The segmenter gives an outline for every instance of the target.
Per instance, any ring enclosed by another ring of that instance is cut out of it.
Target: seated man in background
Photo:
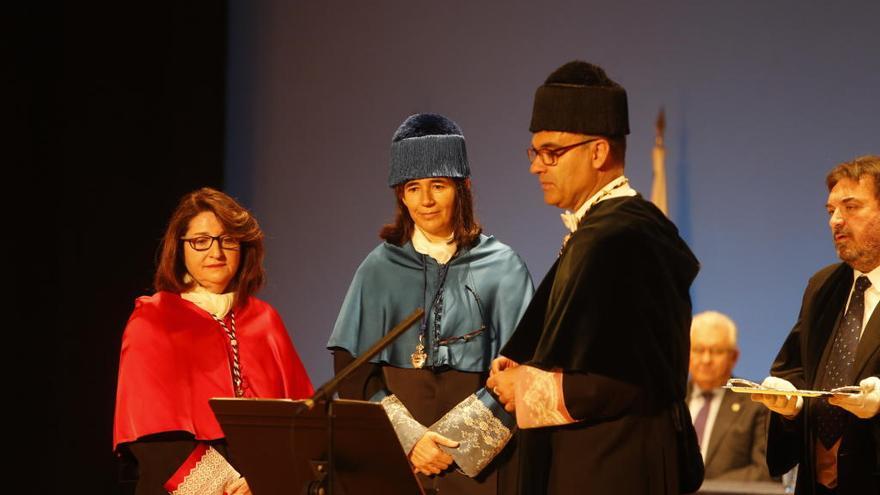
[[[771,479],[766,464],[766,447],[767,415],[766,409],[751,401],[749,395],[737,394],[722,388],[730,377],[739,355],[736,326],[730,318],[718,312],[708,310],[693,317],[691,329],[690,372],[687,399],[705,465],[705,479],[716,479],[764,481]]]

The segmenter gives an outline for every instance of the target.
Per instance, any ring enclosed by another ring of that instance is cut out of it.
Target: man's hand
[[[522,370],[515,362],[513,366],[508,366],[503,370],[491,375],[487,381],[486,386],[491,389],[508,412],[515,412],[515,393],[516,385],[519,375]]]
[[[512,368],[520,365],[518,363],[504,356],[500,355],[492,361],[490,369],[490,377],[496,374],[509,368]]]
[[[762,394],[756,393],[750,395],[753,401],[762,403],[769,409],[789,419],[794,419],[800,412],[803,406],[803,401],[802,397],[795,396]],[[768,376],[762,383],[763,388],[771,388],[779,390],[797,390],[795,386],[790,382],[779,377]]]
[[[437,474],[447,469],[453,463],[453,458],[449,455],[441,450],[437,445],[441,445],[453,448],[457,448],[459,443],[432,431],[427,431],[413,448],[410,454],[410,462],[412,463],[414,472],[430,475]]]
[[[229,483],[228,483],[224,490],[226,494],[231,495],[250,495],[252,494],[246,481],[244,477],[241,477]]]
[[[828,399],[829,403],[840,407],[848,411],[862,419],[870,419],[877,415],[880,408],[880,378],[874,376],[862,380],[859,384],[861,390],[859,394],[847,396],[835,396]]]

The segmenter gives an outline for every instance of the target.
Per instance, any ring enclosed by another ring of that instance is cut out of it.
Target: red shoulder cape
[[[114,427],[114,450],[121,444],[152,434],[171,431],[187,431],[198,440],[216,440],[224,435],[209,406],[208,399],[216,397],[234,397],[228,339],[218,323],[206,312],[174,293],[160,292],[152,296],[138,298],[123,335],[118,380]],[[312,395],[313,388],[280,317],[268,303],[252,297],[235,314],[245,397],[301,399]]]

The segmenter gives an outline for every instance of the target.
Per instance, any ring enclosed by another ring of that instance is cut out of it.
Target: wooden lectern
[[[312,409],[303,407],[304,401],[261,399],[219,399],[211,399],[210,404],[225,434],[231,461],[246,479],[254,495],[350,495],[379,493],[388,494],[423,495],[423,491],[404,453],[382,406],[371,402],[344,400],[316,403]]]
[[[254,495],[355,495],[360,494],[425,495],[412,469],[382,406],[371,402],[331,399],[338,384],[359,367],[365,364],[422,317],[425,310],[418,308],[329,381],[320,387],[310,399],[296,401],[284,399],[244,399],[216,398],[210,400],[210,405],[224,432],[231,461],[246,479]]]

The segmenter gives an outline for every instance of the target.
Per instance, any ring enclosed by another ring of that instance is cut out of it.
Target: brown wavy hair
[[[476,219],[474,213],[473,198],[470,188],[469,180],[461,178],[451,178],[455,185],[455,191],[454,208],[452,220],[453,226],[453,241],[461,248],[470,248],[477,244],[482,228]],[[406,183],[394,186],[394,193],[396,200],[396,210],[395,219],[382,227],[379,234],[380,238],[394,245],[401,246],[411,239],[415,226],[407,208],[402,199]]]
[[[192,219],[202,212],[213,212],[223,227],[224,233],[233,236],[241,242],[239,268],[226,289],[235,292],[234,309],[245,302],[265,284],[263,233],[257,221],[250,212],[225,193],[206,187],[186,194],[181,200],[170,219],[161,244],[154,282],[155,291],[167,291],[179,294],[192,289],[196,281],[185,282],[184,278],[187,273],[185,265],[181,239],[185,234]]]
[[[840,179],[848,178],[858,183],[862,177],[868,177],[873,180],[875,196],[880,201],[880,156],[874,155],[866,155],[855,159],[849,162],[844,162],[839,164],[833,169],[829,173],[826,178],[826,184],[830,192]]]

